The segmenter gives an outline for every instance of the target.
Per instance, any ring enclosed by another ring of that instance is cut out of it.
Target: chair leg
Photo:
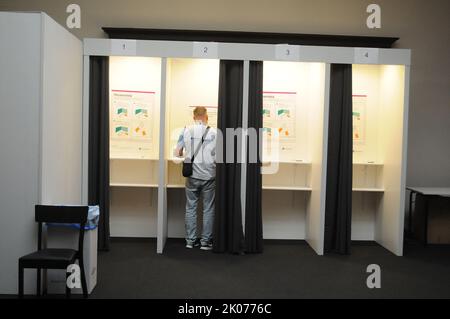
[[[68,279],[70,275],[70,273],[66,272],[66,283],[65,281],[66,287],[65,286],[66,292],[66,297],[68,300],[71,296],[71,288],[68,287],[67,282]]]
[[[81,273],[81,280],[83,296],[84,298],[88,298],[87,284],[86,279],[85,271],[83,258],[81,257],[79,260],[79,265]]]
[[[47,288],[48,283],[47,282],[47,271],[48,273],[47,269],[43,269],[42,280],[42,295],[44,296],[48,295]]]
[[[41,296],[41,268],[37,268],[37,273],[36,290],[36,294],[37,296]]]
[[[19,263],[18,280],[18,288],[19,298],[22,299],[24,295],[24,269]]]

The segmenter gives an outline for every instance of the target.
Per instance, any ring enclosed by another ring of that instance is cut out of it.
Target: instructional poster
[[[268,150],[272,148],[270,142],[275,130],[278,132],[279,138],[279,148],[281,152],[286,154],[294,151],[296,139],[296,118],[297,92],[267,92],[263,92],[263,143],[265,144],[264,148]]]
[[[353,152],[362,152],[362,148],[365,146],[366,138],[366,117],[367,99],[367,95],[353,95],[352,100],[353,106],[352,110],[353,132]]]
[[[150,158],[153,139],[154,112],[155,100],[155,92],[119,90],[112,90],[110,104],[110,157],[141,158]]]

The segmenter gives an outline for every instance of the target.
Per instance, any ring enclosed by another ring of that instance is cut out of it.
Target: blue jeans
[[[203,198],[203,224],[201,237],[200,241],[202,245],[207,245],[212,243],[212,239],[215,204],[215,180],[203,180],[192,178],[186,178],[186,212],[185,216],[186,236],[186,242],[193,245],[197,239],[197,205],[201,194]]]

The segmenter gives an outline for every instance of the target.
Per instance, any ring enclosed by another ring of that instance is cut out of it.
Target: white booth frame
[[[89,64],[90,56],[133,56],[162,58],[161,77],[160,123],[159,159],[158,207],[157,218],[157,253],[163,253],[168,233],[167,204],[167,190],[165,178],[166,162],[164,158],[166,114],[166,84],[167,58],[190,58],[240,60],[244,61],[243,84],[243,130],[248,127],[249,61],[280,61],[325,63],[326,67],[323,136],[323,153],[320,195],[320,210],[316,226],[320,230],[316,238],[305,239],[318,255],[323,255],[325,215],[328,121],[330,72],[330,65],[334,63],[351,64],[398,65],[405,66],[404,81],[403,130],[400,200],[400,218],[398,231],[397,246],[388,248],[396,255],[402,256],[406,171],[409,93],[411,51],[407,49],[389,49],[316,46],[233,43],[174,41],[133,40],[111,39],[92,39],[88,38],[84,40],[83,61],[83,98],[82,197],[83,203],[87,204],[88,194],[89,95]],[[242,178],[241,192],[242,212],[242,223],[245,224],[245,207],[246,179]],[[246,172],[243,168],[242,177],[246,177]]]

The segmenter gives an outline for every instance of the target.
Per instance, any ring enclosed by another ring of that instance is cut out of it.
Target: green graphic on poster
[[[366,117],[367,99],[367,95],[353,95],[352,100],[353,105],[352,107],[353,143],[353,152],[361,152],[363,147],[365,146],[366,140]]]

